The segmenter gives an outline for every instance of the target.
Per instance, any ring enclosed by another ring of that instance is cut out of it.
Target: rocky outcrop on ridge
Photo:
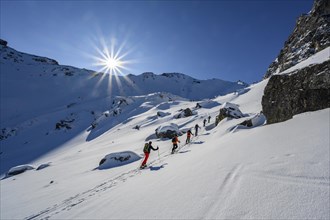
[[[315,0],[313,6],[312,10],[307,14],[302,15],[297,19],[295,28],[293,32],[285,43],[283,48],[274,62],[271,63],[264,77],[264,78],[268,78],[273,75],[283,71],[289,68],[306,59],[312,55],[324,49],[330,45],[330,1],[326,0]]]

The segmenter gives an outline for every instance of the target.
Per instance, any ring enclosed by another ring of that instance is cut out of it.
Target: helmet
[[[149,144],[152,144],[152,141],[149,141]]]

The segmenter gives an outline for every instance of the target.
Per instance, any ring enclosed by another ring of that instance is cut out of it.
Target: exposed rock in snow
[[[122,151],[124,152],[111,153],[107,155],[100,161],[98,169],[107,169],[125,165],[139,160],[142,158],[137,154],[131,151]]]
[[[173,118],[178,118],[189,117],[193,115],[195,115],[198,113],[195,111],[193,111],[189,108],[184,109],[180,110],[180,113],[174,115]]]
[[[170,124],[159,126],[155,131],[156,136],[159,138],[173,138],[175,134],[176,135],[181,135],[181,133],[177,124],[173,123],[170,123]]]
[[[216,116],[216,125],[223,119],[227,117],[230,118],[239,118],[244,117],[244,114],[240,111],[239,107],[235,104],[227,102],[225,102],[225,103],[221,105],[220,111],[218,116]]]
[[[314,111],[330,107],[329,97],[330,91],[330,67],[329,69],[330,59],[326,62],[295,71],[290,75],[275,75],[271,77],[265,89],[263,98],[262,99],[262,105],[263,111],[267,119],[268,124],[280,122],[287,120],[293,117],[294,115],[309,111]]]
[[[234,127],[237,128],[252,128],[263,125],[266,123],[266,118],[263,113],[259,113],[253,116],[253,117],[246,120]]]
[[[7,46],[8,43],[6,43],[8,42],[2,39],[0,39],[0,45]]]
[[[47,162],[49,163],[44,163],[40,165],[36,168],[36,170],[40,170],[48,167],[51,166],[51,162]]]
[[[166,116],[171,115],[171,113],[167,112],[158,111],[157,114],[157,116],[161,117],[165,117]]]
[[[35,167],[29,164],[23,164],[25,165],[20,165],[13,167],[7,172],[7,176],[11,176],[20,174],[28,170],[36,169],[35,168]]]

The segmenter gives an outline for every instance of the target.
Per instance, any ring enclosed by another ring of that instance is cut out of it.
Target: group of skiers
[[[142,169],[146,168],[146,164],[150,154],[151,150],[155,151],[159,150],[159,147],[155,148],[152,146],[152,142],[150,140],[149,143],[145,143],[144,149],[143,149],[145,156],[145,157],[140,167]],[[176,133],[172,139],[172,142],[173,146],[171,152],[173,155],[178,147],[178,143],[181,143],[179,139],[177,134]],[[184,143],[189,144],[191,140],[191,136],[194,136],[194,134],[190,131],[192,130],[188,130],[187,133],[186,142]],[[198,130],[201,128],[197,123],[194,128],[195,128],[195,136],[199,136],[198,135]],[[205,128],[206,119],[204,119],[203,123]],[[210,123],[211,116],[208,117],[208,122]]]

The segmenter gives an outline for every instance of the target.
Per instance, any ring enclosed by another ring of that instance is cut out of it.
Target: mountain
[[[165,73],[161,75],[146,73],[111,79],[108,75],[61,65],[52,59],[20,53],[6,46],[6,42],[0,41],[3,46],[1,53],[1,145],[0,219],[223,219],[330,219],[330,176],[329,155],[330,109],[327,105],[329,90],[329,48],[324,48],[286,70],[247,87],[241,82],[242,89],[223,95],[214,97],[210,88],[204,88],[219,80],[200,81],[179,73]],[[156,129],[171,127],[180,131],[178,153],[171,154],[172,146],[171,139],[156,137]],[[144,156],[143,151],[144,144],[151,141],[158,151],[151,151],[147,169],[139,169]],[[193,101],[199,94],[197,88],[211,95],[208,99]],[[190,143],[185,144],[187,130],[194,132]],[[156,85],[169,88],[165,91],[158,91]],[[197,136],[194,128],[197,123],[201,127]],[[210,121],[203,126],[203,120],[211,117]],[[322,108],[308,109],[314,105]]]
[[[58,131],[51,121],[57,116],[52,112],[25,124],[26,130],[13,137],[1,141],[1,165],[7,167],[11,163],[13,167],[10,172],[18,174],[4,177],[1,181],[1,219],[174,219],[178,218],[191,219],[327,219],[329,215],[329,135],[329,109],[301,114],[285,122],[265,126],[264,121],[255,126],[247,127],[240,124],[246,120],[257,117],[261,109],[261,98],[268,79],[251,86],[244,93],[233,93],[200,102],[203,108],[195,108],[197,102],[182,100],[171,101],[163,96],[156,95],[119,99],[112,105],[117,109],[122,108],[121,114],[112,118],[110,111],[104,113],[104,117],[94,130],[82,123],[89,117],[88,113],[75,115],[75,121],[66,120],[71,129],[62,126]],[[179,137],[180,149],[178,153],[170,155],[172,144],[170,139],[163,139],[155,137],[155,130],[158,126],[176,123],[181,132],[192,128],[198,123],[201,127],[198,137],[193,136],[190,144],[184,145],[185,135]],[[215,127],[214,120],[219,113],[220,105],[227,106],[228,101],[237,105],[245,117],[235,119],[225,118]],[[144,142],[152,141],[153,147],[159,147],[159,151],[152,151],[148,163],[149,167],[143,170],[139,170]],[[177,113],[186,108],[194,109],[195,114],[189,117],[173,118]],[[41,123],[51,124],[48,134],[38,135],[36,131],[42,128]],[[76,105],[67,110],[76,112],[83,112],[84,106]],[[112,127],[108,127],[118,116],[127,119]],[[202,127],[202,122],[206,116],[211,116],[211,122]],[[89,138],[93,133],[106,128],[105,133]],[[165,114],[158,115],[159,110]],[[103,159],[107,160],[99,166]]]
[[[297,19],[295,27],[288,39],[285,43],[283,48],[280,52],[275,61],[271,63],[264,77],[264,78],[268,78],[273,75],[282,72],[299,63],[307,59],[314,54],[319,52],[330,46],[329,30],[330,28],[330,5],[329,1],[325,0],[315,0],[313,6],[312,10],[307,14],[303,14]]]
[[[329,36],[330,24],[330,5],[329,1],[323,0],[315,0],[313,7],[310,13],[302,15],[298,20],[295,28],[293,32],[289,37],[276,60],[270,65],[264,78],[270,77],[269,81],[265,89],[262,101],[263,111],[267,119],[268,124],[280,122],[290,119],[295,115],[300,113],[324,109],[330,107],[329,97],[330,91],[330,40]]]
[[[113,127],[127,120],[136,114],[144,112],[154,106],[148,106],[144,103],[151,100],[159,100],[154,105],[164,102],[171,102],[181,100],[198,100],[225,94],[230,92],[244,90],[248,85],[240,81],[236,83],[216,79],[208,80],[198,80],[180,73],[165,73],[158,75],[151,73],[144,73],[140,75],[114,76],[89,70],[60,65],[55,60],[19,52],[7,46],[7,42],[2,40],[0,46],[1,55],[0,96],[1,103],[0,108],[1,117],[0,140],[7,140],[19,148],[23,147],[29,151],[36,151],[29,155],[24,149],[20,152],[29,156],[3,163],[0,170],[2,174],[15,164],[28,161],[56,147],[62,143],[72,138],[84,129],[93,128],[99,123],[98,129],[92,129],[87,141],[97,137]],[[68,132],[46,147],[36,150],[44,142],[48,140],[50,135],[60,130]],[[32,148],[26,148],[26,144],[37,141],[31,140],[32,136],[38,140]],[[15,143],[22,138],[24,143]]]
[[[159,75],[151,73],[144,73],[140,75],[116,76],[68,66],[59,65],[55,60],[19,52],[7,46],[7,42],[0,45],[1,57],[0,56],[1,67],[1,121],[2,127],[12,126],[22,122],[32,117],[47,113],[48,109],[55,109],[104,98],[111,99],[117,96],[129,96],[144,95],[157,92],[165,92],[193,100],[199,100],[229,93],[245,88],[248,85],[241,82],[230,82],[217,79],[207,80],[198,80],[183,74],[173,73],[166,73]]]

